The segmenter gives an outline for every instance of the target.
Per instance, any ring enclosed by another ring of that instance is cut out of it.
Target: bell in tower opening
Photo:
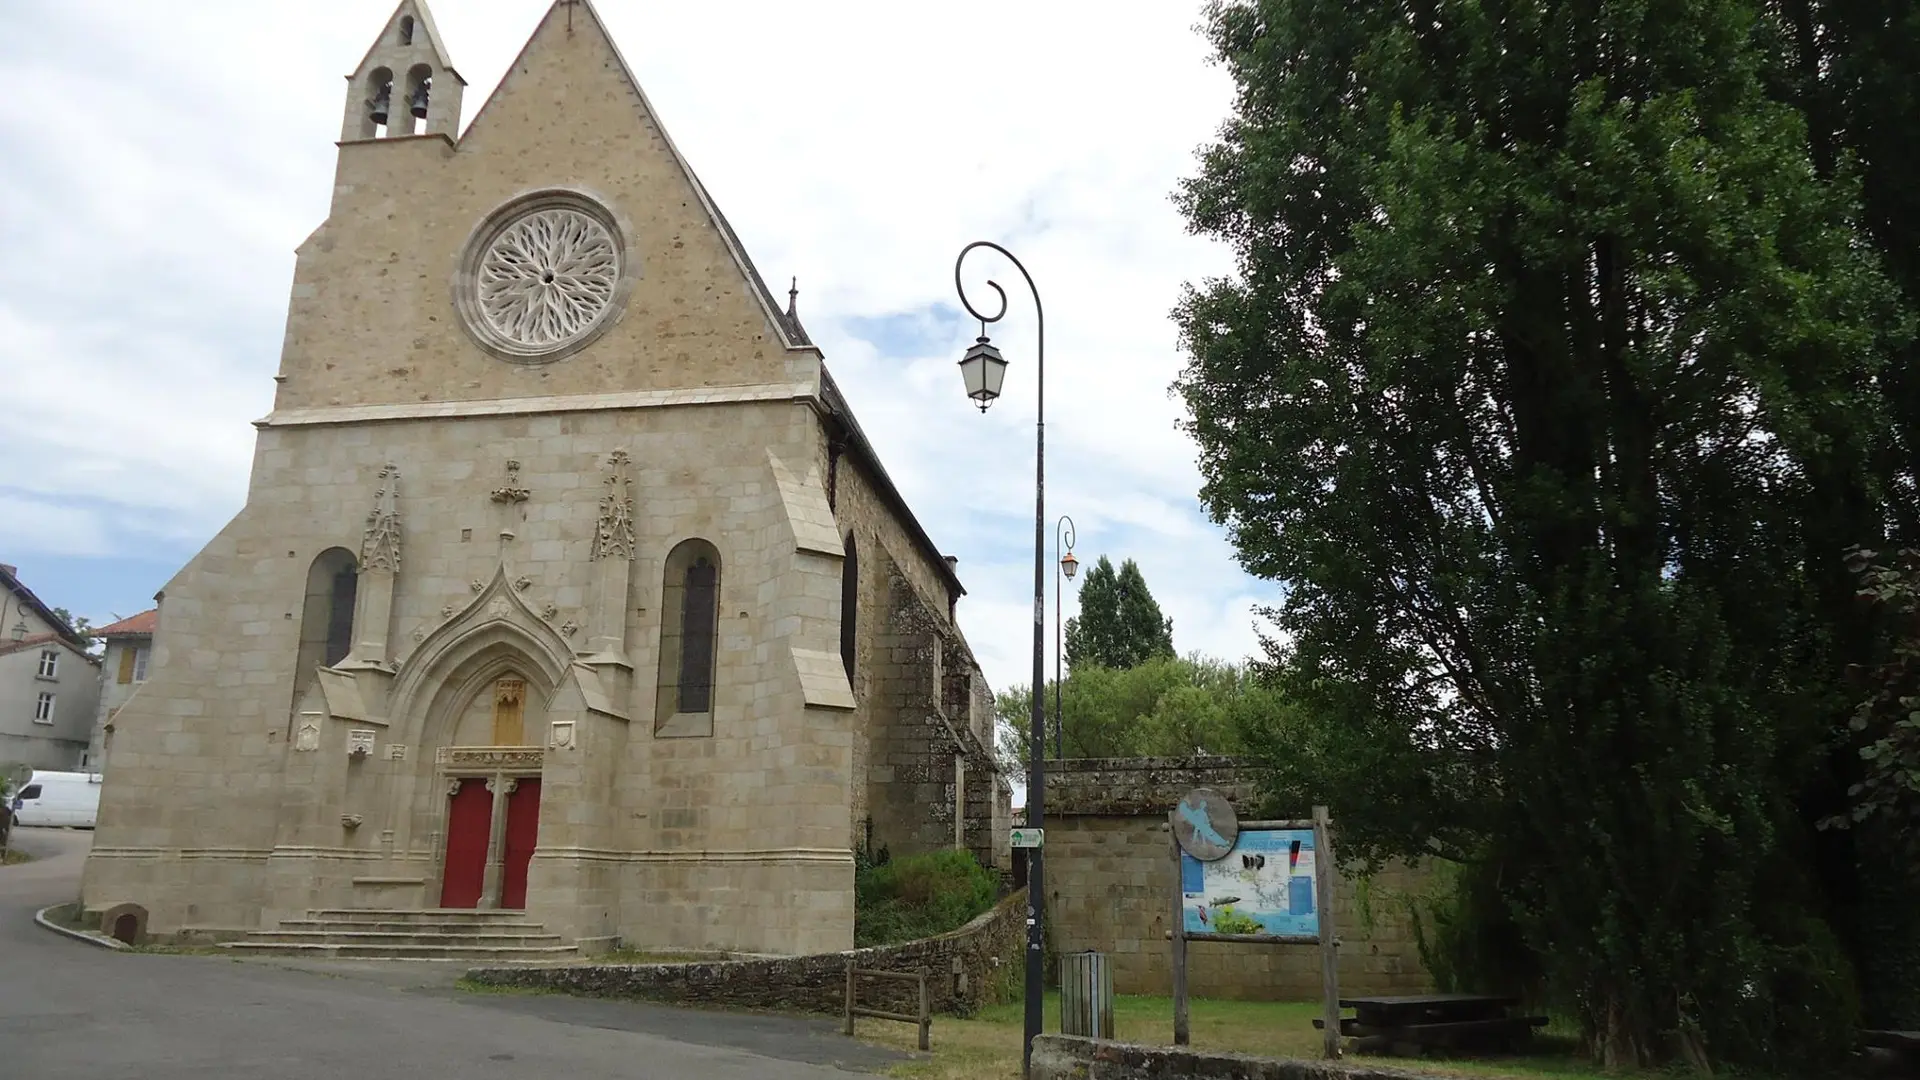
[[[424,120],[427,116],[430,85],[430,79],[416,85],[410,99],[410,110],[413,117]]]
[[[377,81],[374,95],[369,102],[369,115],[375,125],[385,125],[389,123],[391,88],[391,79]]]

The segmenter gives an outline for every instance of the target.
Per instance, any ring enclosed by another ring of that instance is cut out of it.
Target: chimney
[[[950,570],[957,574],[958,556],[946,555],[944,559]]]
[[[17,577],[18,571],[16,566],[8,564],[0,564],[0,570],[10,576]],[[949,558],[950,564],[953,560]]]

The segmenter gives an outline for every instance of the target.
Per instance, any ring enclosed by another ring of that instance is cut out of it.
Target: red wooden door
[[[537,843],[540,796],[540,780],[536,778],[522,778],[507,799],[501,907],[505,909],[525,909],[530,860]]]
[[[477,908],[483,890],[492,816],[492,796],[482,778],[469,778],[461,780],[459,790],[451,796],[448,810],[447,843],[440,906],[447,908]]]

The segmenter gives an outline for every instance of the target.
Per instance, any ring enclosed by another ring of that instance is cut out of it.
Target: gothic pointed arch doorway
[[[454,707],[438,726],[448,738],[435,752],[435,769],[446,782],[439,907],[525,909],[530,861],[537,845],[544,750],[529,734],[544,728],[545,696],[528,672],[534,669],[511,650],[502,649],[451,678]]]

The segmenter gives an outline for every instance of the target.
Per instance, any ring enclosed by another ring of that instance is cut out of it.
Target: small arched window
[[[412,45],[413,41],[415,22],[414,18],[409,15],[401,18],[399,22],[399,37],[398,44],[404,46]]]
[[[335,665],[351,653],[354,614],[357,592],[357,564],[353,552],[335,546],[322,552],[310,563],[303,602],[294,691],[295,703],[313,678],[317,667]]]
[[[717,671],[720,563],[718,551],[706,540],[689,539],[670,551],[664,570],[659,684],[656,706],[656,732],[671,727],[676,734],[710,734]],[[684,721],[688,717],[705,717],[705,725]]]
[[[844,540],[843,576],[841,594],[840,649],[846,675],[851,685],[855,674],[857,639],[857,621],[859,594],[857,547],[854,534],[849,531]]]

